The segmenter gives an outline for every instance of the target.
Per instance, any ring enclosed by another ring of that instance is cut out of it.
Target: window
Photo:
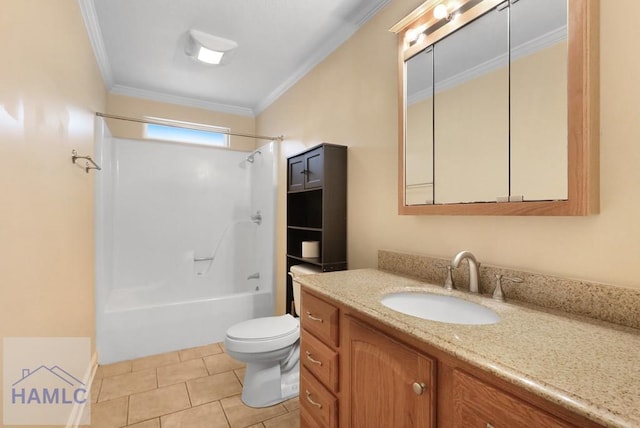
[[[229,147],[229,141],[228,135],[221,132],[229,132],[228,128],[217,127],[207,125],[193,124],[182,122],[175,122],[184,125],[193,125],[202,127],[211,130],[190,129],[167,125],[150,124],[146,124],[145,129],[145,138],[158,140],[180,142],[213,146],[218,147]]]

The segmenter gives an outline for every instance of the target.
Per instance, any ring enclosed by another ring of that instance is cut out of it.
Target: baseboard
[[[83,377],[83,383],[88,387],[88,400],[83,403],[74,402],[72,410],[65,428],[77,428],[81,423],[83,414],[92,401],[92,397],[90,396],[91,386],[98,368],[98,359],[97,352],[94,352]]]

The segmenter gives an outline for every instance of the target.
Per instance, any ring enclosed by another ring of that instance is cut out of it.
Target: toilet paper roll
[[[303,241],[302,244],[302,257],[305,258],[315,258],[319,257],[319,241]]]

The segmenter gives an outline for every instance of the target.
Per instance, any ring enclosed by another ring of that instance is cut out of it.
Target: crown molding
[[[93,0],[77,0],[81,13],[94,54],[99,69],[106,87],[110,89],[114,84],[112,72],[104,44],[95,6]]]
[[[353,18],[355,25],[359,28],[365,24],[370,19],[374,16],[392,0],[380,0],[371,5],[369,8],[362,10],[359,14],[354,16]]]
[[[250,117],[255,117],[254,111],[249,108],[230,105],[201,100],[187,97],[179,96],[148,90],[135,88],[117,84],[112,87],[110,92],[114,94],[127,96],[154,101],[191,107],[212,111]]]
[[[254,111],[256,115],[260,114],[301,79],[347,40],[365,24],[370,19],[391,1],[389,0],[382,0],[375,3],[365,10],[353,17],[353,24],[343,26],[335,31],[328,41],[319,47],[311,57],[307,60],[289,77],[258,103],[254,106]]]

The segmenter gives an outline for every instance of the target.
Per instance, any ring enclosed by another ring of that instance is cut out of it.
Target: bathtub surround
[[[96,281],[97,309],[97,344],[100,364],[114,362],[223,340],[227,327],[244,320],[273,314],[275,186],[274,175],[277,144],[267,143],[258,148],[262,154],[249,163],[246,156],[251,153],[190,144],[116,138],[110,136],[106,132],[98,141],[98,155],[104,171],[97,179],[97,274]],[[262,220],[256,221],[257,212]]]
[[[640,289],[630,289],[611,285],[570,279],[483,264],[480,256],[476,254],[480,263],[479,281],[479,293],[491,296],[496,283],[496,275],[513,278],[522,278],[521,284],[503,280],[502,286],[506,301],[519,302],[587,317],[635,328],[640,330],[640,318],[637,313],[640,306]],[[378,253],[378,269],[392,273],[407,276],[440,286],[444,284],[447,272],[447,266],[451,266],[451,259],[432,257],[380,249]],[[459,267],[452,271],[456,289],[468,291],[469,287],[468,263],[461,263]]]

